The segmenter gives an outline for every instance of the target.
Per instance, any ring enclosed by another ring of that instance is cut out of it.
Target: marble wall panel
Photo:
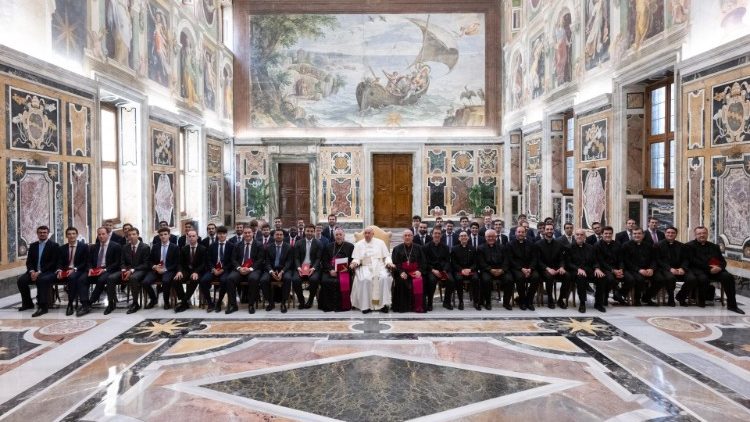
[[[446,151],[442,150],[428,150],[427,153],[426,160],[427,168],[429,173],[438,172],[446,172]]]
[[[607,158],[607,144],[608,140],[607,123],[607,118],[581,125],[579,135],[581,142],[580,161],[583,162],[598,160],[602,160]]]
[[[10,113],[9,120],[10,129],[6,144],[10,149],[25,150],[52,153],[60,153],[60,120],[59,99],[8,86],[7,91],[7,109]]]
[[[528,218],[531,220],[540,220],[542,194],[541,187],[541,175],[532,174],[534,175],[527,175],[526,180],[526,200],[527,206],[525,210]]]
[[[469,204],[469,199],[468,195],[469,191],[474,184],[474,177],[456,176],[451,177],[451,214],[457,214],[461,212],[468,213],[472,212],[471,208]]]
[[[235,197],[235,221],[245,221],[250,217],[254,215],[255,207],[248,193],[250,188],[268,180],[269,175],[268,152],[266,148],[261,146],[235,146],[235,185],[234,189]]]
[[[207,183],[207,196],[208,216],[209,222],[220,223],[223,219],[223,214],[222,210],[223,202],[223,178],[219,176],[209,176]]]
[[[704,145],[704,132],[705,110],[705,89],[699,89],[686,94],[687,100],[687,117],[688,149],[702,148]]]
[[[510,151],[511,178],[510,183],[510,190],[517,192],[521,190],[521,174],[522,170],[521,165],[521,151],[520,146],[511,146]]]
[[[223,143],[217,141],[209,140],[207,146],[207,164],[206,169],[207,173],[212,174],[221,174],[223,171]]]
[[[713,171],[716,179],[715,200],[718,207],[716,230],[719,244],[723,246],[726,253],[740,259],[750,261],[750,205],[750,165],[750,152],[737,159],[727,159],[723,157],[713,160]]]
[[[586,168],[581,170],[581,223],[580,227],[590,229],[593,222],[600,222],[604,227],[607,223],[606,206],[608,193],[607,174],[607,168]]]
[[[648,199],[646,207],[648,218],[656,218],[658,221],[658,228],[663,231],[668,227],[674,225],[674,201],[670,199]]]
[[[563,159],[564,137],[562,133],[556,133],[550,136],[551,162],[551,172],[552,174],[550,188],[550,192],[560,192],[564,185],[564,172]]]
[[[362,146],[341,146],[339,147],[321,147],[319,151],[319,173],[318,177],[322,193],[318,198],[319,210],[318,218],[321,222],[326,220],[328,214],[335,213],[341,221],[362,221],[361,190],[361,181],[364,168]]]
[[[156,128],[151,128],[151,138],[152,160],[153,165],[168,166],[172,167],[176,165],[176,149],[177,137],[174,133]]]
[[[728,83],[712,86],[712,111],[713,121],[711,129],[711,139],[712,145],[718,145],[750,142],[750,78],[742,78]]]
[[[352,213],[352,179],[340,178],[330,179],[330,200],[331,206],[330,213],[343,216],[350,216]]]
[[[82,156],[87,157],[91,156],[91,134],[92,126],[91,121],[92,117],[91,108],[86,106],[72,103],[67,103],[68,108],[67,112],[68,116],[67,123],[67,153],[70,155]]]
[[[644,139],[644,114],[631,114],[627,116],[627,167],[626,188],[627,194],[640,194],[643,189],[643,173],[644,161],[643,157]]]
[[[91,217],[92,211],[91,190],[91,180],[90,167],[88,164],[72,163],[67,166],[69,166],[68,206],[68,220],[70,225],[77,228],[80,235],[86,237],[91,231]]]
[[[167,172],[155,171],[152,173],[153,211],[153,216],[152,221],[154,230],[158,229],[160,221],[167,221],[170,227],[175,227],[177,223],[176,215],[175,211],[176,207],[176,174],[173,172]]]
[[[429,177],[427,190],[428,196],[428,209],[430,214],[433,215],[439,210],[444,215],[447,209],[446,202],[446,178],[440,174]]]
[[[703,225],[703,209],[704,187],[704,157],[693,157],[687,159],[688,177],[687,183],[688,221],[688,231],[692,233],[692,230],[696,227]]]
[[[207,191],[208,215],[209,221],[218,224],[223,224],[225,211],[225,197],[226,193],[231,191],[225,190],[224,181],[224,143],[220,140],[211,138],[207,138],[206,163]]]
[[[525,160],[524,164],[525,166],[524,170],[527,172],[535,172],[541,170],[541,138],[534,136],[528,139],[524,138],[525,148],[524,152]]]

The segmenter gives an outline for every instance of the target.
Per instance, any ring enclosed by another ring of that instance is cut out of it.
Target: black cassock
[[[424,312],[424,281],[422,281],[422,292],[414,292],[414,281],[411,275],[415,271],[419,271],[425,277],[426,260],[423,253],[422,247],[416,244],[412,243],[411,247],[407,247],[403,244],[398,245],[393,249],[392,256],[392,261],[395,267],[393,274],[394,284],[392,290],[392,308],[394,312]],[[407,278],[402,280],[401,276],[402,272],[407,272]]]
[[[335,276],[330,276],[330,271],[335,268],[333,260],[337,258],[347,258],[347,266],[351,263],[354,244],[345,241],[340,245],[333,243],[328,244],[325,249],[321,265],[322,271],[321,283],[318,300],[319,309],[325,311],[346,311],[351,309],[351,302],[348,297],[342,298],[341,288],[339,280],[339,273]],[[351,271],[347,271],[350,283],[354,280]],[[351,292],[351,284],[350,286],[349,293]]]

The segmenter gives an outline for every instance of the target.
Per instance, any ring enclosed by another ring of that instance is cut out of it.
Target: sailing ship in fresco
[[[451,33],[433,24],[431,25],[428,17],[427,21],[414,18],[406,18],[422,30],[423,37],[422,48],[412,64],[409,68],[409,72],[401,75],[396,70],[390,73],[382,71],[388,81],[385,86],[379,82],[379,78],[371,68],[372,77],[367,77],[356,87],[356,97],[360,111],[392,105],[414,105],[426,93],[430,85],[431,68],[426,62],[436,62],[445,64],[450,72],[458,61],[459,55],[455,38]]]

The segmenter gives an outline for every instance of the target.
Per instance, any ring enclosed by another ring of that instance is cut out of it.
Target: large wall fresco
[[[249,17],[251,52],[251,126],[255,128],[293,127],[354,128],[485,126],[485,15],[473,13],[427,14],[354,14],[254,15]]]
[[[338,147],[321,147],[318,154],[319,166],[319,186],[322,192],[318,197],[319,221],[326,221],[328,214],[335,214],[341,222],[356,221],[362,221],[363,216],[362,191],[363,186],[362,173],[364,163],[362,146],[340,146]]]
[[[609,60],[610,56],[609,50],[612,37],[610,17],[610,4],[609,0],[587,0],[585,4],[584,37],[584,46],[585,68],[589,70]]]

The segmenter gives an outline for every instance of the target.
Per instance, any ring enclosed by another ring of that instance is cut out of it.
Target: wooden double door
[[[373,201],[374,213],[374,224],[380,227],[389,228],[408,228],[411,224],[412,198],[412,156],[408,154],[373,154],[373,181],[374,197]]]
[[[278,193],[279,197],[279,216],[282,220],[284,227],[288,227],[295,226],[297,219],[304,219],[306,223],[310,220],[310,171],[309,164],[305,163],[278,163],[278,169],[279,189]]]

